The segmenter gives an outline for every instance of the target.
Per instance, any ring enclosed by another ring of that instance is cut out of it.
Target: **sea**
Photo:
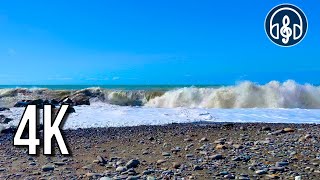
[[[196,86],[188,85],[23,85],[19,86],[13,85],[0,85],[0,107],[10,107],[10,110],[0,112],[7,117],[14,119],[7,124],[0,124],[0,128],[7,128],[18,125],[24,110],[24,108],[13,107],[15,103],[22,100],[35,99],[57,99],[68,96],[72,96],[80,93],[90,98],[90,105],[74,106],[76,112],[69,115],[63,128],[68,129],[99,127],[113,127],[128,126],[151,125],[162,125],[174,123],[223,122],[238,122],[243,123],[252,122],[256,123],[260,122],[265,123],[305,123],[320,124],[320,86],[309,84],[300,84],[292,80],[289,80],[284,82],[272,81],[266,84],[259,84],[248,81],[238,83],[234,85],[200,85]]]

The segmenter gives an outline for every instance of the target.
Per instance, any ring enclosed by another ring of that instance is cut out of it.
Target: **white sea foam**
[[[276,81],[272,81],[269,83],[261,86],[251,82],[243,82],[238,85],[219,88],[183,88],[166,92],[165,94],[159,97],[156,97],[148,101],[145,105],[151,107],[162,107],[169,108],[180,107],[203,108],[294,108],[311,109],[320,108],[320,87],[314,86],[308,84],[302,85],[290,80],[283,83],[280,83]]]
[[[249,109],[245,108],[225,109],[190,108],[164,108],[142,107],[120,106],[103,103],[99,102],[100,103],[94,103],[89,106],[75,106],[76,113],[70,114],[64,126],[64,129],[89,128],[92,127],[113,127],[126,126],[149,125],[160,125],[174,123],[189,123],[202,121],[209,122],[255,122],[278,123],[320,123],[320,109],[281,109],[253,108]],[[6,125],[3,126],[7,127],[19,125],[18,124],[25,108],[13,108],[9,111],[4,112],[5,115],[14,119],[13,121]]]

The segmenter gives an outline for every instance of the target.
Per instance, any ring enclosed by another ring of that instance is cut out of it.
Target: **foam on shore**
[[[98,102],[88,106],[75,106],[76,113],[70,114],[64,126],[64,129],[71,129],[97,127],[116,127],[127,126],[150,125],[161,125],[173,123],[190,123],[203,121],[204,122],[253,122],[276,123],[320,123],[320,109],[281,109],[259,108],[254,108],[248,109],[244,108],[230,109],[218,109],[196,108],[162,108],[142,107],[120,106]],[[11,123],[3,125],[7,128],[11,126],[17,126],[24,110],[24,108],[11,108],[11,110],[3,112],[4,115],[14,119]]]

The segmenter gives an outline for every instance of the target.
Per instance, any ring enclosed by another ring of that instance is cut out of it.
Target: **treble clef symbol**
[[[283,25],[280,30],[280,34],[281,34],[283,38],[282,37],[282,41],[285,45],[286,44],[289,42],[289,39],[292,35],[292,29],[289,27],[288,27],[290,24],[290,18],[286,15],[285,15],[282,20]]]

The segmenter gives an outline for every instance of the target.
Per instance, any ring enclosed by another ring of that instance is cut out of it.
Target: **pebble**
[[[224,145],[218,144],[220,145],[218,145],[214,148],[219,149],[226,149],[228,148]]]
[[[156,178],[152,176],[147,176],[147,180],[156,180]]]
[[[167,157],[172,155],[169,154],[171,153],[165,152],[163,152],[162,155],[163,156]]]
[[[129,168],[134,168],[138,167],[138,166],[140,163],[140,161],[136,159],[134,159],[130,160],[129,162],[127,162],[126,166],[129,170]]]
[[[244,147],[243,146],[238,144],[234,144],[233,147],[236,149],[243,149]]]
[[[294,132],[295,130],[291,128],[284,128],[283,131],[287,133],[288,132]]]
[[[173,164],[173,168],[178,169],[180,168],[181,164],[177,162],[174,162]]]
[[[42,171],[46,172],[49,171],[53,171],[54,169],[54,165],[49,164],[47,165],[42,166]]]
[[[159,165],[162,164],[166,162],[166,160],[161,159],[157,161],[158,166]]]
[[[112,180],[112,178],[108,177],[102,177],[98,180]]]
[[[193,168],[194,171],[200,170],[204,170],[202,169],[204,168],[198,165],[195,165]]]
[[[54,162],[53,164],[58,166],[62,166],[66,164],[65,162]]]
[[[97,173],[89,173],[91,172],[87,173],[86,174],[85,176],[90,178],[94,178],[101,177],[101,174]]]
[[[121,173],[122,172],[128,171],[127,170],[127,168],[122,166],[120,166],[116,168],[116,171]]]
[[[289,162],[276,162],[276,167],[281,167],[290,165],[289,164]]]
[[[201,138],[199,142],[205,142],[209,141],[206,137],[202,137],[204,138]]]
[[[108,162],[101,156],[97,156],[97,161],[98,159],[99,163],[106,164]]]
[[[232,174],[228,174],[223,177],[226,179],[235,179],[235,175]]]
[[[278,175],[274,174],[269,174],[265,176],[269,179],[279,179],[280,177]]]
[[[189,158],[193,157],[195,155],[191,154],[186,154],[186,157]]]
[[[257,174],[260,175],[266,174],[268,172],[265,170],[258,170],[254,172]]]
[[[265,126],[260,129],[263,131],[271,131],[271,128],[269,126]]]
[[[295,176],[295,180],[302,180],[301,176]]]
[[[216,154],[209,157],[209,158],[213,160],[218,160],[223,159],[223,155],[219,154]]]

